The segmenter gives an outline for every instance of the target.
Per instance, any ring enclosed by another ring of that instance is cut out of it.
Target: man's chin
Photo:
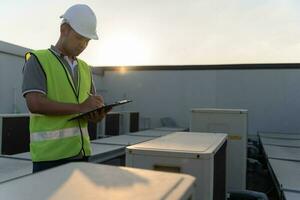
[[[76,57],[80,55],[82,52],[83,51],[76,51],[78,52],[74,52],[74,56]]]

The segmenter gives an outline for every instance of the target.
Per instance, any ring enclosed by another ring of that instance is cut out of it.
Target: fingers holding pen
[[[89,97],[93,98],[94,99],[98,106],[96,107],[100,107],[104,106],[104,100],[102,96],[100,95],[94,95],[90,93],[88,93]]]
[[[84,102],[79,105],[80,107],[80,112],[86,112],[90,110],[102,107],[104,105],[103,98],[100,96],[90,95],[89,93],[89,96]]]

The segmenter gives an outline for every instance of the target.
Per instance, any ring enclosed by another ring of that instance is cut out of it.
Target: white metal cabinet
[[[191,109],[190,130],[192,132],[206,132],[217,133],[219,132],[228,134],[227,171],[227,190],[245,190],[246,188],[247,159],[247,131],[248,127],[247,123],[248,119],[248,111],[244,109],[225,109],[203,108]]]
[[[226,134],[189,133],[185,132],[176,132],[171,134],[145,142],[130,146],[126,148],[126,166],[148,169],[181,173],[187,173],[197,178],[196,185],[196,199],[207,200],[224,200],[225,198],[226,150]]]

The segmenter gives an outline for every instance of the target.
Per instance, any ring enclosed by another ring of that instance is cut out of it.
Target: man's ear
[[[70,30],[70,26],[66,23],[62,24],[61,23],[60,30],[60,34],[63,36],[69,35],[68,34]]]

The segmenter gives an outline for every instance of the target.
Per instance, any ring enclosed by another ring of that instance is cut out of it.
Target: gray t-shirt
[[[33,92],[39,92],[45,94],[47,94],[47,85],[46,76],[36,57],[35,56],[31,56],[27,62],[25,62],[23,70],[23,76],[22,93],[25,98],[26,93]],[[75,87],[77,86],[78,70],[78,65],[75,65],[73,70],[72,68],[66,59],[65,59],[63,54],[62,54],[52,45],[50,49],[53,53],[55,53],[60,60],[67,68],[72,77]],[[92,82],[91,93],[95,94],[95,88],[92,79]]]

